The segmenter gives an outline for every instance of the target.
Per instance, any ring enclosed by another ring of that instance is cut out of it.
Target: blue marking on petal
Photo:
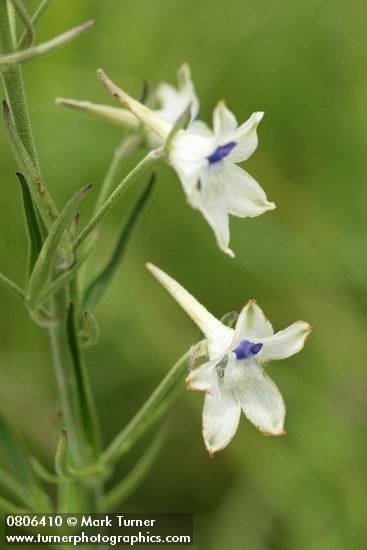
[[[229,155],[233,148],[237,145],[236,142],[230,142],[226,144],[218,147],[211,155],[207,157],[209,164],[213,164],[218,162],[222,160],[224,158]]]
[[[255,343],[257,344],[253,344],[251,348],[251,353],[254,355],[258,354],[261,349],[262,349],[263,345],[262,343]]]
[[[249,357],[249,356],[258,354],[261,349],[264,345],[261,343],[253,343],[249,341],[245,340],[241,340],[239,344],[233,351],[236,355],[237,360],[241,360]]]

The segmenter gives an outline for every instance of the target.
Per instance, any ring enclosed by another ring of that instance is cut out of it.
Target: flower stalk
[[[73,250],[76,251],[79,247],[91,233],[101,222],[111,210],[121,196],[135,180],[149,168],[159,159],[165,154],[163,149],[156,149],[148,153],[121,182],[115,189],[87,225],[80,233],[73,243]]]

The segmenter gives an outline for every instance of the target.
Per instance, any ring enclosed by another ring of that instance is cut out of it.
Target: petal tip
[[[272,437],[280,437],[286,435],[287,435],[287,431],[286,431],[283,426],[281,429],[277,430],[275,430],[272,432],[261,431],[261,434],[265,436]]]
[[[225,253],[226,254],[232,258],[235,258],[235,253],[228,247],[224,247],[226,248],[222,248],[222,249]]]

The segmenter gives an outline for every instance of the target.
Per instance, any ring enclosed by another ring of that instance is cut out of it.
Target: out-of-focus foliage
[[[218,316],[239,308],[250,298],[255,297],[279,329],[300,318],[311,322],[315,329],[304,351],[283,364],[271,364],[271,376],[278,383],[287,402],[287,437],[273,439],[261,436],[244,418],[231,446],[209,461],[200,434],[202,395],[183,391],[172,413],[171,434],[147,481],[123,506],[126,511],[193,511],[196,515],[196,548],[243,550],[363,550],[366,538],[367,378],[367,182],[367,54],[365,29],[367,2],[360,0],[230,0],[80,0],[68,1],[56,0],[39,27],[38,40],[44,40],[92,17],[96,27],[63,49],[23,66],[31,113],[45,179],[60,205],[86,182],[100,184],[122,130],[84,114],[54,106],[53,99],[60,96],[114,103],[96,79],[95,70],[101,65],[113,79],[133,94],[139,95],[143,79],[174,81],[176,69],[183,60],[190,63],[201,102],[201,117],[209,122],[214,103],[223,97],[241,121],[258,109],[267,113],[259,128],[260,148],[246,164],[278,208],[256,219],[232,220],[232,246],[238,256],[233,261],[218,250],[212,232],[199,214],[187,206],[175,172],[162,164],[159,168],[157,189],[110,291],[95,311],[103,333],[100,343],[86,352],[106,443],[127,422],[177,357],[198,338],[195,327],[144,268],[145,261],[152,261],[174,276]],[[0,290],[0,410],[17,423],[36,455],[50,464],[55,447],[54,418],[59,408],[46,333],[31,324],[20,304]],[[1,270],[20,282],[27,262],[19,186],[15,176],[16,168],[2,129],[0,135]],[[96,272],[144,181],[143,177],[129,192],[105,222],[93,263]],[[141,450],[120,465],[118,475],[122,477]],[[91,206],[83,205],[82,222]]]

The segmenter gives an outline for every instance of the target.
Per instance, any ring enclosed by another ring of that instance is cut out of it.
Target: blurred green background
[[[195,512],[195,548],[205,550],[362,550],[366,548],[367,366],[367,214],[367,69],[366,27],[367,5],[366,0],[120,0],[55,0],[38,29],[39,43],[90,18],[96,21],[93,29],[63,49],[24,65],[24,74],[36,139],[47,184],[60,205],[80,186],[91,181],[100,185],[122,130],[87,115],[53,105],[56,95],[115,104],[99,83],[94,72],[99,66],[131,93],[138,96],[143,80],[174,82],[178,64],[189,61],[201,103],[201,118],[209,122],[214,104],[223,97],[241,121],[259,109],[267,113],[259,129],[260,145],[245,167],[260,182],[278,209],[255,219],[232,219],[232,245],[237,259],[227,258],[216,246],[212,232],[199,213],[187,205],[176,174],[162,163],[154,196],[129,247],[127,257],[97,313],[103,334],[100,343],[88,351],[87,360],[106,442],[128,421],[173,363],[198,338],[195,326],[143,267],[149,259],[175,277],[216,315],[240,309],[249,298],[255,297],[278,330],[301,318],[311,322],[315,330],[302,353],[282,363],[270,365],[268,372],[280,387],[287,404],[286,438],[264,438],[244,417],[233,443],[209,461],[200,432],[203,395],[183,390],[171,414],[171,432],[155,466],[139,488],[120,509],[127,511]],[[51,466],[55,444],[54,421],[58,403],[47,334],[32,324],[20,304],[0,289],[0,410],[17,423],[35,454]],[[0,135],[1,270],[21,283],[26,263],[26,245],[15,165],[2,129]],[[94,266],[99,267],[143,181],[133,187],[105,221]],[[116,479],[121,478],[141,452],[141,447],[120,464]],[[84,207],[82,218],[85,222],[89,206]],[[25,0],[31,10],[38,3]]]

